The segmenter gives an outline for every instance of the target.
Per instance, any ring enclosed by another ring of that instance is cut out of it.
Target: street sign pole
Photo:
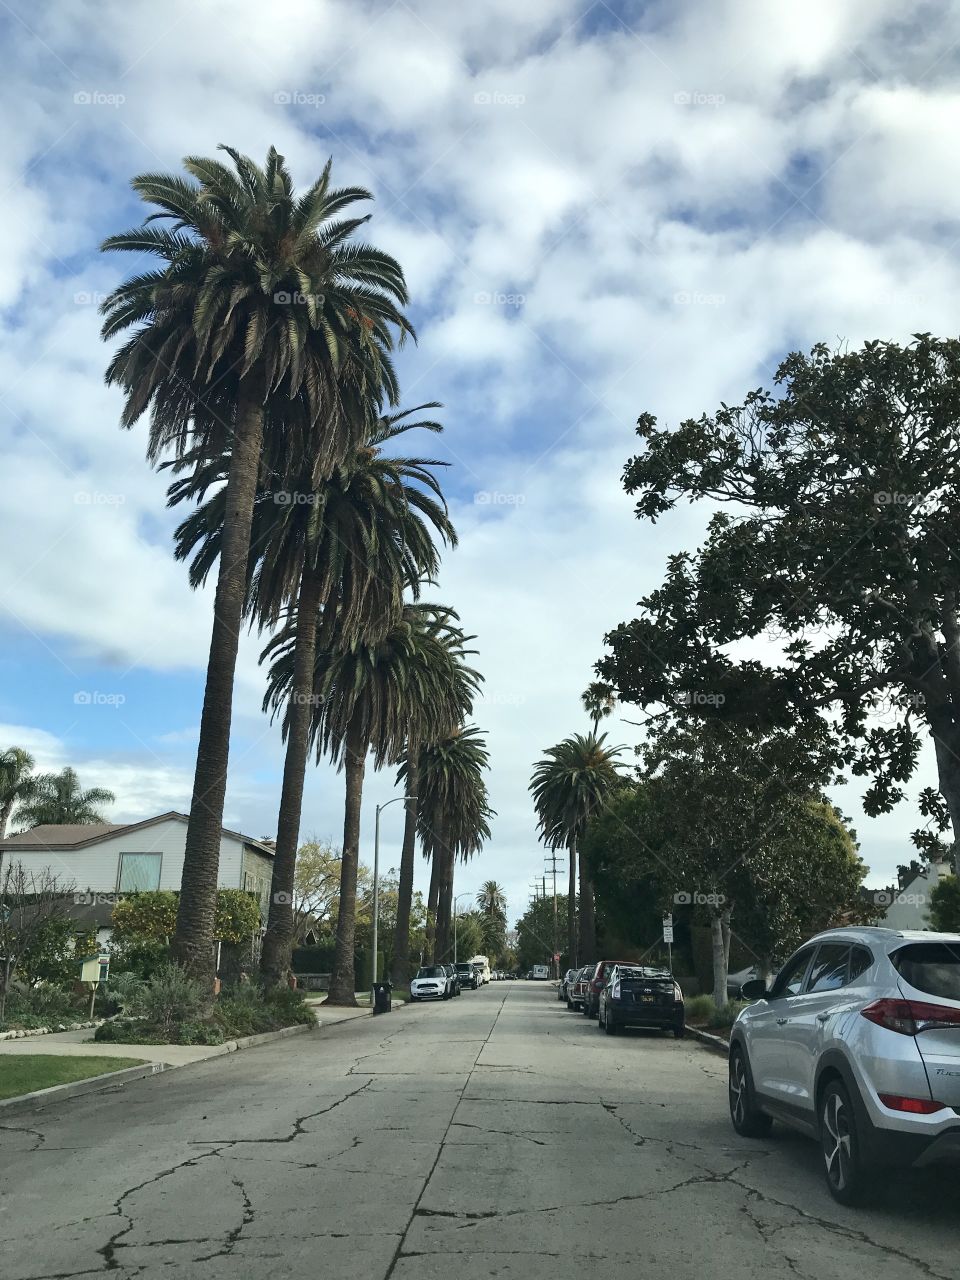
[[[666,944],[668,949],[668,965],[671,976],[673,975],[672,956],[672,944],[674,939],[673,926],[673,918],[671,912],[664,915],[662,924],[663,930],[663,940]]]

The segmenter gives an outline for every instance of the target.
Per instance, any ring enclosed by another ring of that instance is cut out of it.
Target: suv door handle
[[[778,1018],[775,1023],[779,1026],[787,1025],[786,1024],[788,1020],[785,1018]]]
[[[829,1019],[831,1015],[829,1012],[823,1012],[815,1016],[816,1020],[820,1023],[826,1023]]]

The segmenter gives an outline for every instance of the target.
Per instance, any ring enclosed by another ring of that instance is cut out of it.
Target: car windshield
[[[463,973],[471,974],[473,970],[472,966],[468,964],[458,964],[456,967],[458,972]]]
[[[429,967],[422,967],[418,972],[416,978],[437,978],[446,976],[445,971],[442,966],[431,966]]]
[[[960,941],[956,944],[938,943],[925,943],[909,945],[899,950],[891,957],[893,965],[907,983],[918,990],[942,998],[960,1001]]]
[[[626,979],[633,980],[672,981],[670,974],[665,971],[646,969],[639,967],[628,967],[624,966],[617,969],[617,974],[621,980]]]

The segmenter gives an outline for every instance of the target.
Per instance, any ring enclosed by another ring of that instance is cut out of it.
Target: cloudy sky
[[[144,463],[144,429],[119,429],[119,395],[104,388],[97,305],[128,264],[98,254],[99,240],[140,220],[128,179],[228,143],[260,159],[274,143],[306,185],[332,154],[338,182],[365,184],[376,196],[370,238],[404,262],[421,342],[401,358],[406,404],[443,400],[446,437],[427,446],[453,462],[446,481],[462,547],[448,558],[438,591],[476,636],[487,691],[475,718],[490,734],[495,837],[481,860],[461,873],[458,892],[493,876],[507,886],[514,918],[543,866],[526,784],[540,750],[586,724],[578,702],[606,632],[660,579],[668,553],[697,543],[706,513],[686,508],[654,527],[638,524],[618,480],[642,410],[672,424],[763,384],[786,351],[824,342],[956,332],[960,276],[956,259],[959,9],[947,3],[896,4],[889,0],[638,0],[634,3],[509,0],[341,3],[336,0],[168,0],[162,7],[139,0],[6,0],[0,7],[6,49],[0,255],[0,413],[4,474],[0,571],[0,743],[28,746],[44,768],[73,763],[84,782],[116,791],[115,821],[188,806],[212,603],[173,561],[164,480]],[[226,823],[260,836],[275,830],[281,761],[279,734],[260,715],[259,639],[248,637],[240,654]],[[913,805],[870,822],[850,788],[837,797],[853,817],[876,885],[908,856]],[[309,774],[303,833],[339,837],[343,779],[323,765]],[[392,775],[370,778],[363,856],[371,854],[373,804],[394,794]],[[384,816],[384,853],[397,861],[400,807]],[[637,730],[614,720],[613,738],[634,744]]]

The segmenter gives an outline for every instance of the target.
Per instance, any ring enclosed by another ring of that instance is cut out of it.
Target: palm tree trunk
[[[406,986],[409,980],[409,937],[415,867],[418,775],[419,769],[419,746],[412,737],[407,743],[407,755],[405,821],[398,889],[398,898],[391,979],[393,987]]]
[[[363,784],[368,743],[358,720],[348,731],[345,755],[345,811],[339,906],[334,967],[326,1003],[348,1007],[356,1007],[355,988],[355,934],[360,823]]]
[[[437,913],[442,872],[442,855],[439,845],[434,849],[431,859],[431,877],[428,895],[425,950],[424,963],[433,964],[435,960],[436,950],[436,935]]]
[[[264,985],[269,987],[285,985],[290,966],[294,936],[293,895],[304,786],[313,710],[314,669],[320,600],[320,580],[309,567],[305,567],[301,579],[297,611],[293,678],[288,707],[287,739],[267,927],[261,954],[261,969]]]
[[[192,799],[186,839],[176,928],[171,953],[196,977],[212,986],[214,963],[214,924],[223,812],[227,778],[234,678],[245,597],[251,527],[263,434],[263,397],[261,381],[245,379],[237,407],[236,432],[228,477],[222,543]]]
[[[568,850],[568,867],[567,941],[568,953],[568,967],[578,967],[579,963],[577,953],[577,917],[576,908],[577,886],[577,855],[575,842],[571,841]]]
[[[11,799],[4,803],[0,809],[0,840],[4,839],[6,835],[7,826],[16,800],[12,796]]]
[[[455,866],[455,859],[453,851],[445,848],[443,855],[443,863],[439,888],[437,919],[437,936],[436,959],[437,963],[448,963],[452,952],[452,938],[451,934],[453,889]]]
[[[580,921],[581,955],[582,963],[587,964],[596,959],[595,909],[593,889],[589,866],[581,849],[579,853],[580,893]]]

